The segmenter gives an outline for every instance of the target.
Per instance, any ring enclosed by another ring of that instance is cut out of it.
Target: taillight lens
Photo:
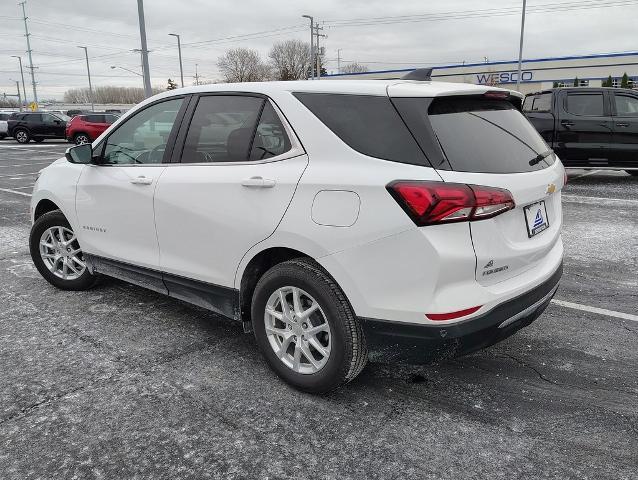
[[[508,190],[493,187],[428,181],[401,181],[391,182],[386,188],[389,192],[418,226],[465,221],[472,221],[492,218],[514,208],[515,204],[511,194]]]

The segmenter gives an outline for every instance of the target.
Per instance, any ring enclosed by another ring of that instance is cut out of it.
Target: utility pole
[[[199,78],[198,69],[198,65],[196,62],[195,67],[195,76],[193,77],[195,80],[195,85],[199,85]]]
[[[143,0],[137,0],[138,8],[138,17],[140,33],[143,76],[145,95],[146,98],[152,96],[152,91],[150,77],[150,72],[148,58],[148,52],[146,35],[145,26],[144,13]]]
[[[184,83],[183,68],[182,61],[181,46],[180,35],[172,33],[167,34],[170,36],[175,36],[177,39],[178,47],[179,63],[180,67],[181,87],[184,87]]]
[[[341,49],[337,49],[337,56],[338,72],[340,75],[341,71],[341,59],[340,52],[343,50]]]
[[[520,34],[519,54],[518,65],[517,89],[520,93],[520,86],[522,71],[522,58],[523,52],[524,32],[525,22],[526,4],[526,0],[523,0],[521,25]]]
[[[319,45],[319,37],[327,38],[328,35],[320,34],[320,30],[323,31],[323,27],[319,27],[317,22],[315,26],[316,38],[316,77],[318,81],[321,76],[321,49]]]
[[[89,66],[88,51],[87,47],[83,46],[78,46],[78,48],[80,48],[84,49],[86,61],[88,79],[89,87],[89,91],[91,106],[91,111],[95,111],[94,104],[94,99],[91,80],[90,68]]]
[[[23,96],[23,100],[25,104],[27,103],[27,99],[26,92],[24,76],[23,69],[22,61],[20,56],[13,55],[12,58],[17,58],[19,61],[20,70],[22,82]]]
[[[23,19],[25,28],[25,34],[27,46],[27,50],[29,61],[29,67],[31,75],[32,86],[33,90],[34,100],[37,106],[38,101],[36,84],[35,80],[33,63],[32,58],[32,51],[30,45],[30,35],[28,29],[26,12],[25,8],[26,0],[18,4],[22,6],[23,15]]]
[[[314,18],[309,15],[302,15],[303,18],[308,18],[310,21],[310,41],[311,39],[310,46],[310,72],[309,78],[314,80],[314,22]]]
[[[19,81],[16,81],[17,93],[19,105],[19,110],[21,113],[23,109],[21,96],[20,89]]]

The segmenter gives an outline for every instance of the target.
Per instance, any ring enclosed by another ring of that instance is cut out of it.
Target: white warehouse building
[[[599,86],[611,76],[614,86],[620,86],[622,76],[627,72],[631,85],[638,87],[638,52],[624,52],[620,53],[594,54],[590,55],[527,59],[522,61],[521,86],[521,93],[529,93],[551,88],[556,84],[560,86],[573,86],[577,77],[580,86]],[[500,86],[506,88],[515,88],[518,75],[518,60],[481,63],[433,66],[432,80]],[[321,76],[327,79],[367,78],[372,79],[398,79],[418,67],[404,69],[375,71],[350,74],[333,74]]]

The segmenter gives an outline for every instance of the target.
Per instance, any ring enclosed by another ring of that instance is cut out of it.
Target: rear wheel
[[[626,170],[627,173],[632,176],[638,176],[638,170]]]
[[[255,337],[261,351],[269,365],[282,379],[301,390],[313,393],[325,393],[335,389],[355,378],[363,368],[367,360],[367,348],[363,332],[345,295],[338,285],[313,261],[306,259],[297,259],[278,264],[265,273],[256,286],[252,301],[252,320]]]
[[[74,141],[76,145],[86,144],[91,142],[87,134],[83,133],[79,133],[74,136]]]
[[[75,234],[66,218],[59,209],[44,214],[35,221],[30,234],[30,251],[33,262],[40,273],[49,283],[61,289],[68,290],[85,290],[94,286],[97,280],[97,276],[90,273],[86,266],[82,250]]]
[[[25,144],[29,142],[30,138],[29,132],[23,129],[19,129],[14,132],[14,137],[17,142],[23,144]]]

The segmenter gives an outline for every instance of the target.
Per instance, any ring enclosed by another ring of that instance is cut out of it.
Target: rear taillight
[[[492,187],[428,181],[405,181],[401,180],[390,183],[386,188],[389,192],[418,226],[465,221],[473,221],[491,218],[514,208],[515,204],[511,194],[508,190]]]

